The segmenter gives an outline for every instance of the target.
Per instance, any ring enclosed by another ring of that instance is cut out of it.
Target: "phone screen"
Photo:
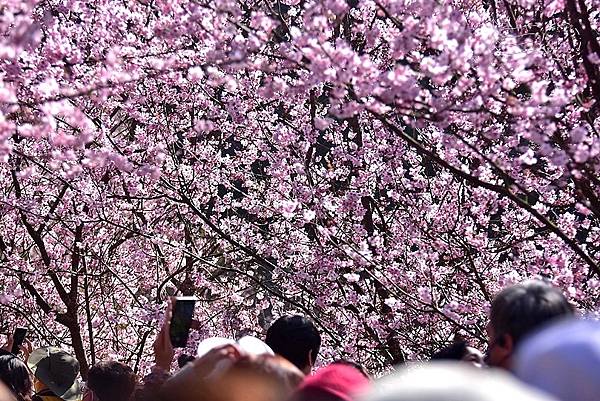
[[[182,348],[186,346],[189,334],[196,300],[191,297],[180,297],[182,298],[177,298],[173,309],[173,313],[170,326],[170,336],[173,347]]]
[[[27,332],[27,328],[16,328],[13,335],[13,343],[12,347],[11,352],[16,355],[20,350],[20,346],[22,345],[25,338]]]

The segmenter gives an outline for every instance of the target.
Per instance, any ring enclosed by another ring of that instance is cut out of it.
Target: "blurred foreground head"
[[[527,339],[517,353],[514,363],[514,372],[521,380],[551,394],[563,401],[596,401],[600,399],[600,322],[593,320],[568,320],[556,324]]]
[[[212,396],[206,401],[279,401],[287,399],[302,381],[304,377],[303,373],[287,360],[279,356],[261,355],[241,358],[221,377],[214,381]]]
[[[291,363],[284,358],[266,353],[255,355],[242,353],[235,345],[229,344],[214,349],[187,365],[174,376],[166,382],[161,391],[163,400],[192,401],[279,401],[287,399],[304,378],[303,373]]]
[[[487,327],[489,344],[487,362],[492,366],[510,369],[512,361],[512,356],[522,340],[553,321],[560,318],[573,315],[573,310],[567,299],[559,289],[541,280],[529,280],[524,282],[508,287],[499,292],[493,299],[490,312],[490,319]]]
[[[479,369],[460,362],[431,362],[419,366],[403,368],[398,372],[386,377],[375,383],[370,392],[360,400],[362,401],[506,401],[510,400],[519,401],[554,401],[556,400],[524,385],[505,372],[488,369]]]

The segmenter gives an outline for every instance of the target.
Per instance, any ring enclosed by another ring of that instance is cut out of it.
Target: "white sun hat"
[[[274,355],[274,353],[268,345],[256,337],[250,336],[245,336],[236,341],[231,339],[220,337],[214,337],[208,338],[200,342],[197,351],[197,358],[201,358],[213,349],[227,345],[233,345],[243,354],[256,356],[265,354],[270,355]],[[227,359],[223,359],[218,362],[206,377],[208,379],[212,379],[218,377],[232,365],[231,361]]]
[[[197,357],[200,358],[213,349],[219,347],[226,345],[233,345],[243,352],[250,355],[260,355],[265,354],[274,355],[274,353],[268,345],[258,338],[251,336],[245,336],[236,341],[231,339],[220,337],[214,337],[208,338],[200,342],[197,349]]]

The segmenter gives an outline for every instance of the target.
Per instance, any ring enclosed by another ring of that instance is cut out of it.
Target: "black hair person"
[[[566,298],[559,289],[544,281],[538,280],[530,280],[508,287],[499,292],[493,299],[490,312],[490,319],[487,327],[489,343],[488,353],[486,358],[488,363],[493,366],[509,369],[511,364],[511,357],[519,343],[526,337],[551,322],[559,318],[573,315],[574,311]]]
[[[25,363],[19,358],[12,354],[8,353],[0,356],[0,379],[14,395],[19,401],[30,401],[33,391],[33,382],[30,371]]]
[[[318,354],[321,344],[321,336],[312,321],[300,315],[293,316],[283,316],[276,320],[267,331],[265,342],[275,353],[285,358],[306,374],[310,373]]]
[[[136,377],[132,369],[128,366],[120,362],[114,361],[104,361],[96,364],[89,370],[87,384],[88,389],[92,391],[94,395],[94,400],[103,401],[129,401],[132,397],[136,384]]]

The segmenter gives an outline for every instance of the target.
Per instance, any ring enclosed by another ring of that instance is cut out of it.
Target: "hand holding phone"
[[[27,333],[27,329],[25,328],[17,327],[14,332],[13,336],[12,337],[13,341],[12,346],[10,352],[16,355],[19,353],[21,345],[22,345],[25,339],[25,337]]]
[[[168,372],[170,369],[174,356],[174,349],[170,339],[170,334],[169,334],[174,302],[173,298],[169,298],[167,302],[167,308],[164,316],[164,320],[160,330],[153,344],[155,360],[155,365]]]
[[[194,297],[176,297],[171,319],[169,334],[172,345],[177,348],[181,348],[185,347],[187,343],[192,322],[196,298]]]

